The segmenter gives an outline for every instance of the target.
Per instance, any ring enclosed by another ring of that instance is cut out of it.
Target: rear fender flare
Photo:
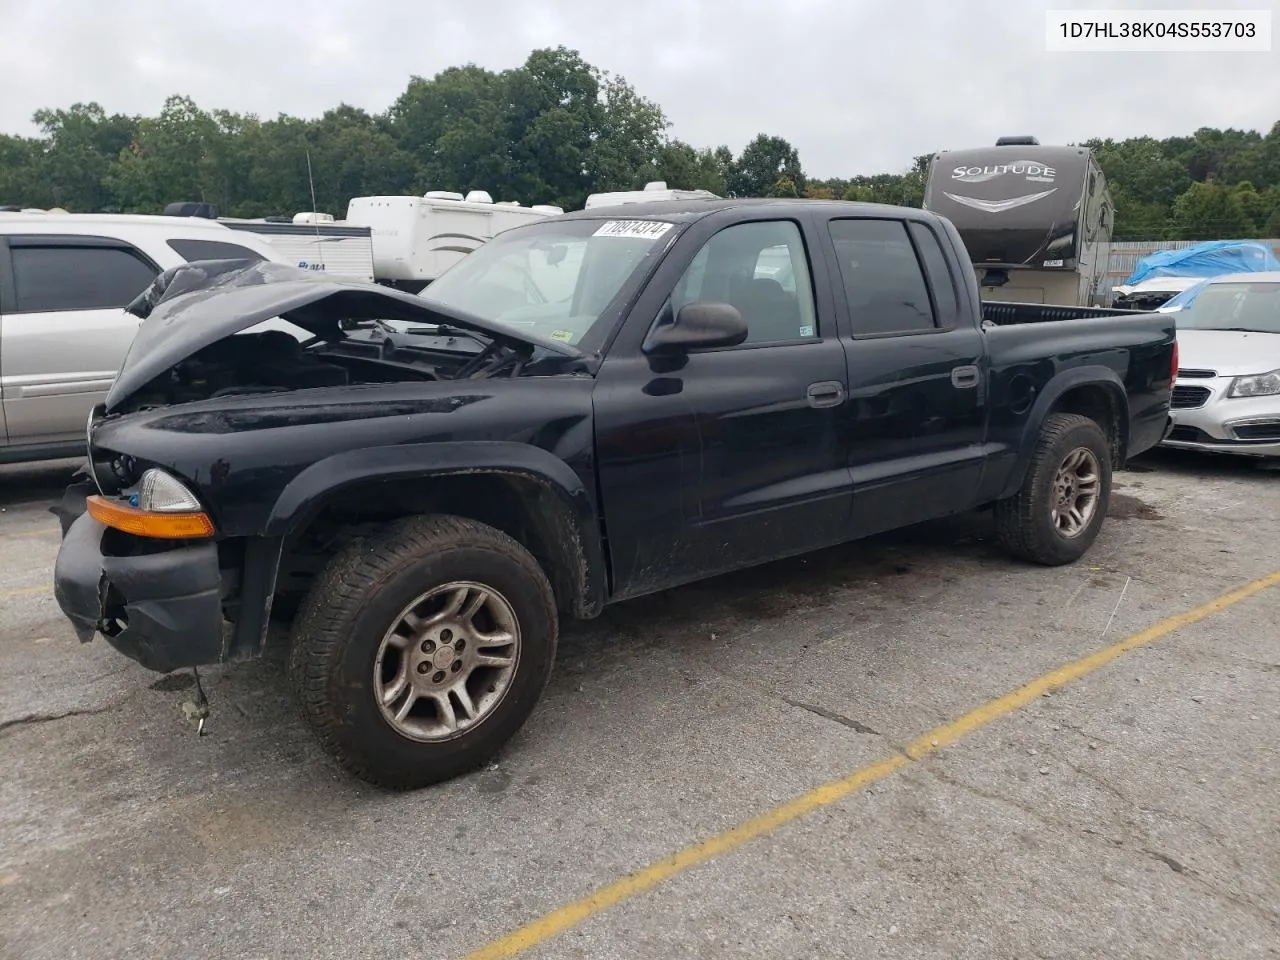
[[[1012,496],[1021,488],[1039,437],[1049,413],[1067,392],[1082,386],[1101,386],[1108,390],[1119,411],[1119,431],[1118,446],[1122,459],[1128,446],[1128,434],[1130,423],[1128,396],[1123,381],[1113,369],[1103,366],[1082,366],[1069,369],[1051,378],[1039,395],[1027,417],[1019,442],[1018,453],[1005,487],[1000,494],[1001,498]],[[1112,466],[1117,468],[1121,465],[1117,463]]]
[[[295,477],[278,498],[263,533],[269,537],[286,537],[315,517],[329,498],[362,482],[479,474],[504,475],[539,484],[561,505],[572,527],[572,537],[556,547],[578,569],[569,571],[569,607],[579,616],[595,616],[604,605],[606,594],[605,554],[593,500],[581,478],[563,460],[548,451],[522,443],[495,441],[433,442],[367,448],[338,454],[316,462]]]

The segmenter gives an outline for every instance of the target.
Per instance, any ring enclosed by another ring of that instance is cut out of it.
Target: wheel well
[[[287,538],[281,562],[274,609],[288,618],[330,556],[351,542],[386,523],[406,516],[436,513],[466,517],[491,526],[511,536],[531,553],[548,576],[562,615],[581,615],[587,584],[586,555],[572,513],[556,493],[543,483],[516,475],[497,473],[468,473],[441,477],[370,480],[343,489],[330,498]]]
[[[1123,466],[1124,452],[1127,446],[1127,418],[1124,413],[1123,404],[1114,389],[1100,384],[1088,384],[1069,389],[1054,402],[1050,412],[1076,414],[1089,418],[1097,423],[1107,438],[1113,468],[1118,469]]]

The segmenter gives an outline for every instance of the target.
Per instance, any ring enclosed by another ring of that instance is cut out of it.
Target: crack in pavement
[[[1246,894],[1221,888],[1196,870],[1165,854],[1146,845],[1151,840],[1137,824],[1130,822],[1130,826],[1143,845],[1134,847],[1124,840],[1114,838],[1093,827],[1086,827],[1080,832],[1104,841],[1115,848],[1138,853],[1158,861],[1211,895],[1249,912],[1270,923],[1280,923],[1280,913],[1252,900]],[[1071,834],[1082,829],[1077,826],[1008,796],[967,783],[937,769],[933,764],[923,761],[913,767],[940,782],[981,798],[1013,807],[1047,826],[1060,828]],[[1146,807],[1128,798],[1120,791],[1096,776],[1067,763],[1069,768],[1110,791],[1127,805],[1140,812],[1165,814],[1165,811]],[[1199,821],[1169,813],[1178,819],[1203,827]],[[1233,861],[1239,862],[1230,851],[1226,851]]]
[[[1029,805],[1000,793],[982,788],[966,782],[947,774],[928,763],[924,762],[917,765],[918,769],[940,782],[984,799],[1009,806],[1048,826],[1055,826],[1073,832],[1076,828],[1072,824],[1039,810]],[[1117,841],[1093,831],[1092,835],[1098,836],[1117,846],[1122,845],[1122,841]]]
[[[73,717],[96,715],[111,711],[122,704],[118,702],[99,707],[87,708],[75,708],[55,714],[29,714],[0,722],[0,734],[16,727],[43,724]]]
[[[804,710],[853,730],[860,734],[877,736],[881,735],[878,731],[867,725],[838,713],[821,707],[794,700],[778,693],[778,698],[792,707]]]

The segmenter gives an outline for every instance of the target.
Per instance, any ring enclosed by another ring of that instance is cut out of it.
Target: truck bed
[[[1069,320],[1109,316],[1132,316],[1142,312],[1127,309],[1032,303],[1000,302],[985,302],[981,303],[983,323],[999,326]]]

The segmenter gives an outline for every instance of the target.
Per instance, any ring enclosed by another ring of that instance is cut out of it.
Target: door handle
[[[954,387],[963,389],[978,386],[980,376],[978,368],[973,365],[965,365],[953,368],[951,375],[951,381]]]
[[[844,401],[845,393],[843,385],[836,381],[823,381],[811,384],[807,391],[807,400],[810,406],[816,408],[823,408],[837,406]]]

